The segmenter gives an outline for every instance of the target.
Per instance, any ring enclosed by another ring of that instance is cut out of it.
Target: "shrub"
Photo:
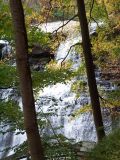
[[[120,160],[120,129],[115,131],[114,132],[100,142],[91,152],[88,157],[89,157],[88,160]]]

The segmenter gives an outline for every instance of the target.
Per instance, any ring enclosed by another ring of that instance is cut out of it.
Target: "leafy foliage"
[[[69,68],[64,69],[66,68],[49,68],[47,69],[43,72],[36,72],[34,71],[32,75],[33,82],[33,86],[36,88],[42,89],[42,88],[47,86],[50,85],[55,85],[57,83],[67,83],[66,79],[67,80],[71,80],[70,79],[75,76],[76,73],[69,70],[67,69]]]
[[[75,153],[74,149],[73,149],[71,144],[69,140],[68,142],[68,139],[62,135],[57,134],[57,139],[56,139],[55,135],[49,136],[51,135],[47,136],[49,135],[45,135],[41,138],[43,139],[42,143],[44,147],[44,152],[46,159],[51,159],[56,158],[54,159],[59,159],[64,158],[62,159],[69,158],[69,160],[77,160],[78,158]],[[15,153],[14,157],[16,158],[17,157],[21,157],[21,155],[26,155],[24,156],[28,155],[29,156],[27,144],[27,141],[25,141],[25,142],[15,149]],[[59,143],[58,144],[57,140],[58,139],[59,139]]]
[[[101,56],[103,56],[108,59],[109,58],[110,60],[114,60],[114,61],[120,58],[120,49],[119,45],[120,41],[120,37],[114,29],[109,28],[105,26],[99,29],[98,30],[98,36],[92,39],[92,43],[93,47],[92,46],[93,51],[97,57],[101,58]]]
[[[23,130],[23,116],[22,112],[20,108],[16,102],[11,100],[5,101],[0,100],[0,122],[3,127],[3,129],[1,128],[0,132],[4,134],[4,133],[12,131],[15,131],[17,129]],[[10,126],[6,128],[8,128],[7,131],[4,127],[7,125],[8,125]]]
[[[0,87],[6,88],[10,88],[11,86],[11,88],[17,86],[18,84],[18,79],[16,71],[16,68],[12,66],[4,64],[5,63],[0,63]]]
[[[88,159],[91,160],[97,160],[95,159],[100,160],[119,160],[120,158],[120,148],[119,150],[120,146],[120,130],[118,130],[116,131],[107,137],[98,144],[91,152]]]
[[[8,2],[4,2],[3,0],[0,0],[0,39],[4,39],[9,40],[9,41],[13,39],[13,32],[11,18],[10,12],[8,4]]]
[[[95,0],[94,2],[92,1],[87,0],[85,1],[86,3],[86,7],[87,15],[88,19],[92,22],[93,20],[93,22],[97,21],[101,21],[104,22],[108,21],[107,16],[106,8],[104,4],[105,3],[99,3],[99,1]]]
[[[46,69],[43,73],[43,71],[38,72],[36,71],[32,71],[33,88],[36,89],[42,89],[42,88],[47,86],[49,85],[53,85],[57,83],[62,83],[60,82],[67,83],[64,81],[69,80],[76,75],[76,72],[70,71],[68,66],[68,68],[63,68],[59,67],[57,68],[51,67],[51,64],[50,67],[46,68]],[[16,68],[12,66],[7,65],[3,63],[1,63],[0,66],[0,86],[3,88],[18,87],[18,78],[16,70]]]
[[[32,27],[28,28],[28,42],[30,46],[34,44],[39,44],[44,47],[48,45],[50,42],[49,34],[42,32],[40,28],[39,27],[31,26]]]

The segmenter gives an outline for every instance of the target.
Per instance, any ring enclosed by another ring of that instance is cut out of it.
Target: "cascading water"
[[[97,140],[95,128],[92,115],[91,113],[85,113],[81,114],[76,118],[71,118],[75,111],[84,105],[89,103],[90,102],[90,98],[85,94],[83,93],[77,100],[75,94],[71,92],[71,86],[72,82],[68,82],[68,84],[58,84],[44,88],[42,92],[40,92],[40,100],[39,98],[38,103],[41,107],[42,105],[43,112],[51,112],[51,111],[57,115],[50,117],[50,121],[53,128],[61,126],[64,126],[56,133],[61,133],[67,137],[73,139],[77,141],[95,141]],[[77,25],[78,27],[78,23],[72,21],[68,28],[64,29],[63,33],[66,29],[69,33],[65,41],[61,43],[57,51],[56,58],[57,60],[61,60],[57,62],[60,63],[64,57],[66,57],[67,54],[71,46],[81,41],[80,33],[74,29]],[[76,69],[80,66],[81,60],[80,55],[76,53],[74,49],[70,51],[70,52],[66,59],[66,60],[70,59],[74,63],[73,64],[72,68]],[[91,28],[91,34],[95,29],[96,27],[94,23]],[[47,31],[49,31],[49,25],[48,26]],[[50,26],[50,30],[51,32],[51,28]],[[75,25],[74,27],[72,26]]]
[[[26,138],[25,134],[19,134],[19,137],[16,133],[20,131],[16,130],[16,132],[13,131],[5,133],[6,134],[0,134],[0,158],[3,158],[14,153],[14,152],[13,148],[18,146],[26,140]],[[19,104],[19,106],[23,107],[22,106],[21,98],[16,95],[15,96],[15,91],[12,89],[0,89],[0,98],[1,100],[5,100],[6,102],[10,99],[16,100]],[[0,130],[1,132],[5,132],[10,129],[10,128],[9,124],[5,125],[3,124],[5,123],[0,123]]]
[[[67,84],[59,83],[55,85],[50,86],[46,87],[41,91],[39,93],[39,97],[36,103],[36,107],[41,107],[43,112],[46,113],[52,112],[54,113],[50,118],[49,116],[49,120],[53,128],[61,126],[63,127],[56,132],[60,133],[69,138],[75,139],[77,141],[75,142],[82,141],[97,141],[95,128],[94,124],[92,114],[89,112],[81,114],[76,118],[71,119],[71,115],[74,114],[75,110],[80,108],[82,106],[89,103],[90,99],[88,95],[83,93],[79,98],[76,98],[76,94],[71,92],[71,86],[72,82],[70,80]],[[67,54],[71,46],[81,41],[80,32],[76,31],[76,27],[78,27],[79,22],[71,21],[70,23],[63,28],[61,28],[62,31],[66,33],[67,37],[65,41],[60,44],[57,51],[56,52],[56,60],[60,60],[58,62],[59,64],[62,60]],[[73,49],[72,48],[69,54],[66,59],[66,60],[70,59],[73,63],[72,69],[77,69],[81,62],[81,60],[80,55],[76,53],[77,52]],[[11,145],[13,146],[21,144],[26,138],[25,134],[23,135],[18,135],[12,134],[11,137]],[[52,32],[58,28],[60,26],[61,26],[62,22],[53,22],[46,25],[43,25],[42,28],[43,30],[48,32]],[[2,144],[4,145],[0,145],[0,150],[2,150],[5,146],[6,148],[5,143],[2,142],[4,141],[8,141],[7,137],[1,136],[0,140],[0,144],[4,143]],[[6,99],[5,95],[9,96],[9,94],[4,91],[1,90],[1,96]],[[48,134],[52,134],[52,132],[50,128],[46,128],[45,130]],[[105,125],[108,126],[109,120],[105,120]],[[95,26],[93,25],[91,32],[95,29]],[[99,77],[98,75],[97,77],[98,83],[100,82]],[[12,155],[12,152],[8,153]]]
[[[8,42],[9,41],[0,40],[0,59],[2,59],[6,57],[10,56],[12,48],[11,47]]]

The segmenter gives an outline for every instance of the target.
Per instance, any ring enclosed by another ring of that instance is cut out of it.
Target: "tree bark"
[[[43,149],[41,144],[41,140],[39,134],[39,132],[37,124],[36,114],[34,100],[32,87],[32,83],[30,69],[28,59],[28,43],[26,30],[25,26],[24,13],[22,4],[21,0],[10,0],[10,5],[13,23],[15,34],[16,54],[16,60],[17,68],[19,76],[21,93],[23,106],[24,120],[24,124],[27,136],[28,142],[28,146],[32,160],[44,160]]]
[[[96,83],[95,74],[94,70],[93,59],[91,51],[91,45],[90,41],[88,25],[86,15],[84,0],[77,0],[78,12],[79,19],[81,28],[82,39],[83,49],[85,59],[86,69],[88,81],[89,90],[90,94],[91,102],[93,113],[94,121],[96,129],[98,140],[99,142],[105,135],[104,128],[102,118],[101,109],[100,107],[99,96]]]

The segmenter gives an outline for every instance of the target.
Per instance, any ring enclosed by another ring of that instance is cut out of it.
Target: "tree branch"
[[[57,134],[56,134],[54,129],[50,121],[46,115],[44,113],[41,107],[38,108],[41,110],[42,114],[44,114],[44,116],[48,122],[53,132],[54,136],[55,136],[58,143],[58,144],[62,145],[61,141],[59,139]]]
[[[90,10],[90,20],[92,16],[92,11],[94,6],[94,2],[96,1],[92,0],[92,2]]]
[[[62,23],[64,24],[62,25],[52,32],[53,34],[57,32],[62,28],[65,26],[71,21],[77,17],[78,17],[78,14],[75,15],[69,19],[66,23]]]
[[[57,61],[62,60],[61,65],[62,67],[62,63],[65,61],[69,54],[72,48],[76,46],[77,45],[81,45],[83,44],[79,42],[71,46],[70,47],[68,51],[68,52],[64,58],[57,59]]]
[[[90,10],[90,18],[88,23],[90,23],[91,19],[98,25],[96,26],[100,28],[99,24],[94,18],[93,16],[92,18],[92,11],[94,6],[95,0],[92,0],[92,2]]]
[[[120,106],[118,106],[111,102],[99,95],[99,97],[101,100],[114,107],[119,108]]]
[[[2,87],[1,85],[0,90],[5,89],[17,89],[17,87],[7,86],[9,87]]]

